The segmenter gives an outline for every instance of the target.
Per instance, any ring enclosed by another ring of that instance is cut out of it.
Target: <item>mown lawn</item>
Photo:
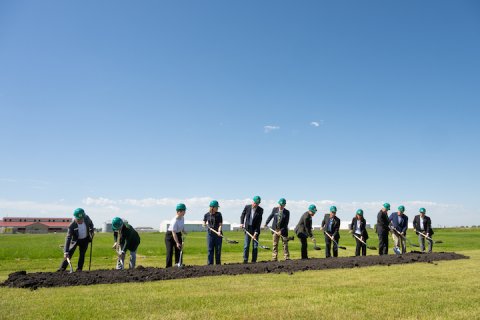
[[[134,284],[101,285],[63,288],[42,288],[35,291],[20,289],[0,288],[0,319],[68,319],[92,318],[139,319],[293,319],[479,319],[480,281],[478,275],[480,263],[480,230],[441,229],[437,231],[435,238],[443,240],[444,244],[435,246],[434,251],[454,251],[469,255],[471,259],[430,264],[414,264],[398,266],[300,272],[292,275],[284,274],[225,276]],[[0,235],[0,279],[5,279],[9,273],[17,270],[38,271],[52,271],[58,267],[62,254],[58,246],[63,243],[64,235]],[[165,251],[162,233],[142,234],[142,243],[138,253],[140,265],[164,267]],[[113,268],[115,260],[110,247],[113,241],[111,234],[100,234],[95,238],[93,268]],[[187,239],[186,264],[204,264],[206,260],[205,233],[190,233]],[[242,245],[224,244],[223,262],[241,262]],[[354,241],[346,233],[342,233],[341,245],[347,246],[347,251],[341,251],[341,255],[353,255]],[[299,243],[297,238],[291,245],[292,258],[299,258]],[[269,260],[272,253],[260,250],[260,260]],[[311,257],[323,257],[324,251],[309,250]],[[228,238],[242,240],[242,233],[227,233]],[[371,245],[376,245],[376,235],[371,233]],[[264,232],[260,240],[271,240]],[[318,242],[323,243],[322,237],[317,233]],[[271,241],[262,241],[271,247]],[[410,232],[412,242],[416,240]]]

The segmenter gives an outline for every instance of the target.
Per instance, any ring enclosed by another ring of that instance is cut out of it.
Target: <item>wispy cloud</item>
[[[264,126],[264,132],[266,133],[270,133],[270,132],[275,130],[279,130],[281,128],[278,126],[273,126],[267,125],[269,126]]]
[[[312,121],[310,124],[311,126],[318,127],[323,124],[324,121],[322,120],[318,121]]]

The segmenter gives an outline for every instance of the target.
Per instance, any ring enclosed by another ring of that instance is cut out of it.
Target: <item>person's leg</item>
[[[257,261],[258,251],[258,244],[259,234],[257,237],[257,241],[253,241],[252,239],[252,262],[256,262]]]
[[[174,244],[175,252],[175,264],[178,264],[180,259],[180,251],[181,251],[176,245],[173,239],[172,239]],[[180,242],[182,238],[182,234],[181,233],[177,233],[177,237]],[[182,256],[182,260],[183,261],[183,258]],[[182,264],[184,263],[182,262]],[[182,249],[183,251],[183,248]]]
[[[65,271],[68,265],[68,261],[65,259],[64,259],[61,264],[58,270],[59,271]],[[77,245],[77,243],[76,242],[74,246],[69,249],[68,254],[70,258],[71,259],[76,249]]]
[[[304,236],[300,236],[299,238],[301,241],[301,258],[304,259],[308,259],[307,244],[307,238]]]
[[[427,239],[429,246],[428,253],[431,253],[432,251],[433,245],[433,241],[429,239]]]
[[[172,267],[172,263],[173,251],[174,243],[172,234],[169,232],[167,232],[165,237],[166,253],[166,267]]]
[[[366,256],[366,254],[367,246],[365,244],[361,243],[361,246],[362,256]]]
[[[420,247],[420,249],[423,253],[425,250],[425,240],[424,236],[423,236],[419,233],[418,235],[418,239]]]
[[[355,238],[356,242],[355,256],[359,256],[360,254],[361,244],[362,244],[359,240]]]
[[[399,237],[400,239],[401,246],[402,250],[402,254],[405,254],[406,252],[406,239],[401,237]]]
[[[389,242],[388,231],[385,231],[384,234],[384,245],[383,249],[384,251],[384,255],[388,255],[389,254],[388,252]]]
[[[273,242],[272,257],[272,261],[277,261],[278,257],[278,245],[279,239],[280,237],[275,233],[273,233]]]
[[[285,260],[289,260],[290,258],[288,246],[288,240],[285,239],[285,241],[282,237],[283,248],[284,258]]]
[[[85,254],[88,248],[88,245],[89,243],[87,238],[78,241],[79,251],[79,258],[77,267],[77,271],[82,271],[83,269],[85,257]]]
[[[249,250],[251,238],[250,237],[246,232],[245,235],[244,240],[243,257],[243,262],[246,263],[248,262],[249,254]]]
[[[207,232],[207,245],[208,251],[207,264],[212,266],[213,262],[215,246],[215,240],[213,235],[211,232]]]
[[[337,238],[335,238],[335,242],[331,245],[333,245],[333,257],[338,257],[338,247],[339,239]]]
[[[216,236],[214,246],[215,244],[215,262],[217,265],[221,265],[221,256],[222,244],[223,238],[218,236]]]
[[[325,236],[325,242],[326,252],[325,250],[326,256],[324,257],[329,258],[331,255],[331,240],[326,234]]]
[[[134,269],[136,265],[136,251],[130,251],[130,258],[129,267],[130,269]]]

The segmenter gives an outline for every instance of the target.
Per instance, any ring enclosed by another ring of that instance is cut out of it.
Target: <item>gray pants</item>
[[[129,268],[131,269],[135,268],[136,262],[136,251],[130,251]],[[115,269],[120,270],[124,269],[124,263],[126,252],[125,254],[120,256],[117,261],[117,265]]]
[[[406,253],[406,241],[402,237],[398,235],[394,232],[392,232],[392,237],[394,242],[394,246],[398,248],[401,252],[402,254]]]
[[[433,242],[432,240],[426,238],[420,234],[419,233],[418,238],[419,242],[421,251],[424,252],[425,250],[425,240],[427,240],[428,244],[429,244],[428,253],[431,253],[432,252]]]

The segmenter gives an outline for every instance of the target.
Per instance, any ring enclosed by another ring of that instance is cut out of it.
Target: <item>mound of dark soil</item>
[[[185,266],[181,268],[175,267],[166,269],[140,266],[132,270],[98,270],[87,272],[70,273],[66,272],[54,272],[28,273],[21,271],[10,274],[7,280],[1,286],[36,289],[40,287],[57,287],[101,284],[154,281],[211,276],[270,273],[291,273],[300,271],[344,268],[367,267],[367,266],[400,264],[420,262],[432,263],[435,261],[465,259],[469,257],[460,254],[445,252],[426,254],[414,252],[401,255],[374,256],[356,257],[346,257],[322,259],[295,260],[276,262],[260,262],[253,264],[232,264],[205,266]]]

